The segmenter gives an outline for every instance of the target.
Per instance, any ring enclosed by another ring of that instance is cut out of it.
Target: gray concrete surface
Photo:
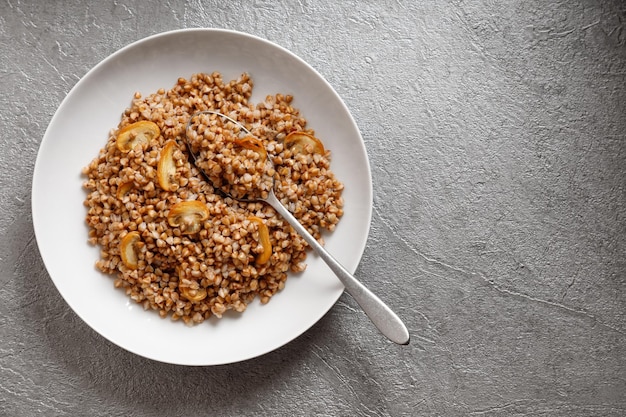
[[[624,416],[626,410],[626,7],[622,1],[350,1],[159,2],[137,1],[34,1],[0,0],[0,371],[0,416],[198,416],[202,415],[455,416]],[[277,351],[244,363],[204,368],[175,367],[137,357],[106,341],[82,322],[63,301],[43,267],[33,233],[30,191],[34,162],[45,128],[68,90],[94,65],[124,45],[157,32],[186,27],[223,27],[255,34],[288,48],[314,66],[342,96],[363,132],[372,166],[375,197],[372,230],[357,276],[379,293],[406,321],[413,338],[409,347],[393,346],[379,335],[347,295],[309,332]]]

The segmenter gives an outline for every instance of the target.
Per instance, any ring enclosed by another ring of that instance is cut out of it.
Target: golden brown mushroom
[[[159,185],[166,191],[174,191],[172,188],[174,178],[176,171],[176,166],[173,158],[173,154],[176,147],[176,141],[170,140],[165,145],[161,151],[157,169],[157,177]]]
[[[185,287],[179,289],[180,293],[183,297],[192,302],[197,302],[201,301],[207,297],[207,291],[205,288],[193,289]]]
[[[183,234],[194,234],[200,231],[202,224],[209,216],[209,210],[207,206],[200,201],[195,200],[193,201],[186,201],[178,203],[171,207],[168,216],[168,223],[173,227],[180,227]]]
[[[122,200],[124,196],[126,196],[134,186],[133,182],[129,181],[119,185],[116,193],[116,197],[120,200]]]
[[[133,149],[139,145],[144,149],[146,148],[150,141],[160,135],[160,128],[153,122],[144,120],[126,126],[119,131],[116,141],[116,145],[119,150],[126,153]]]
[[[258,254],[256,260],[256,264],[260,265],[264,264],[268,262],[272,254],[272,247],[269,234],[269,230],[267,226],[261,218],[255,216],[251,216],[247,219],[257,224],[258,228],[259,238],[260,243],[263,248],[263,252]]]
[[[261,161],[265,161],[267,157],[267,153],[264,146],[260,140],[254,137],[250,136],[245,137],[240,139],[236,139],[234,142],[235,144],[244,148],[252,150],[260,155]]]
[[[285,137],[284,143],[285,147],[296,153],[314,153],[323,154],[326,152],[322,142],[317,138],[306,133],[297,131],[298,132],[292,132]]]
[[[138,265],[137,243],[138,243],[140,239],[140,235],[138,231],[133,231],[125,235],[122,239],[120,243],[120,253],[122,261],[125,266],[130,269],[137,269]]]

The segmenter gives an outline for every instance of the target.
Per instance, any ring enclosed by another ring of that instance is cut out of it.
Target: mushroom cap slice
[[[261,218],[255,216],[251,216],[247,218],[252,222],[257,224],[259,236],[259,241],[264,251],[258,254],[255,261],[257,265],[262,265],[268,262],[272,254],[272,247],[270,239],[269,230],[267,226]]]
[[[285,147],[296,153],[314,153],[323,154],[326,152],[322,142],[317,138],[304,132],[296,131],[290,133],[285,137],[284,142]]]
[[[131,189],[133,189],[134,185],[132,181],[129,181],[119,185],[116,193],[116,197],[120,200],[121,200],[129,193]]]
[[[265,148],[260,140],[252,136],[246,136],[239,139],[234,140],[235,145],[241,146],[243,148],[252,150],[260,155],[261,162],[267,160],[267,152]]]
[[[151,140],[158,137],[160,134],[160,129],[154,122],[142,120],[126,126],[119,131],[116,141],[117,148],[122,152],[126,153],[133,149],[139,145],[144,149],[145,149]]]
[[[206,288],[193,289],[184,287],[179,289],[180,293],[183,297],[192,302],[197,302],[201,301],[206,298],[208,294]]]
[[[140,234],[136,231],[132,231],[124,236],[120,243],[120,253],[122,261],[125,266],[130,269],[137,269],[138,265],[138,258],[136,246],[140,239]]]
[[[175,174],[176,174],[176,165],[173,158],[173,154],[176,147],[176,142],[170,139],[161,150],[157,168],[157,177],[159,185],[166,191],[174,191],[172,186]]]
[[[195,200],[193,201],[188,201],[180,202],[171,207],[168,216],[168,223],[173,227],[180,227],[183,234],[194,234],[200,231],[202,227],[202,223],[209,217],[209,209],[203,202]]]

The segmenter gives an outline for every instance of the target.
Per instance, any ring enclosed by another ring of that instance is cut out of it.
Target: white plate
[[[173,87],[179,77],[189,78],[193,73],[219,71],[227,81],[247,71],[254,80],[253,102],[259,102],[268,94],[282,93],[294,95],[294,103],[332,153],[332,169],[344,184],[345,213],[335,232],[325,237],[327,249],[351,271],[355,270],[363,253],[370,225],[372,205],[371,175],[366,150],[358,129],[347,108],[334,90],[313,68],[288,51],[268,41],[250,35],[225,30],[191,29],[164,33],[138,41],[116,52],[88,72],[69,93],[52,119],[42,141],[35,165],[32,194],[32,208],[35,233],[42,257],[51,278],[66,302],[85,322],[104,337],[121,347],[142,356],[163,362],[187,365],[215,365],[235,362],[255,357],[276,349],[300,335],[314,324],[332,307],[343,291],[343,286],[319,258],[311,254],[307,257],[308,268],[303,274],[289,276],[285,288],[264,305],[256,301],[241,315],[232,314],[191,327],[165,319],[133,302],[120,290],[113,289],[113,278],[97,271],[94,266],[100,250],[87,244],[86,208],[82,205],[86,195],[80,170],[89,163],[106,143],[108,131],[119,123],[121,114],[136,91],[146,94]]]

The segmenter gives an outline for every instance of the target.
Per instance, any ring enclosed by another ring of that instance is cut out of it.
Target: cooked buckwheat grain
[[[277,94],[256,105],[249,102],[254,84],[247,74],[224,84],[220,73],[194,75],[188,80],[181,77],[171,90],[162,89],[144,98],[136,92],[129,108],[125,110],[118,126],[110,132],[107,144],[84,170],[89,241],[101,247],[101,257],[96,264],[98,269],[115,277],[114,286],[123,289],[130,298],[165,317],[191,324],[202,322],[212,315],[220,317],[228,310],[242,312],[256,296],[265,304],[278,291],[284,288],[288,272],[304,271],[307,245],[271,207],[263,203],[245,203],[221,196],[188,159],[184,139],[186,126],[192,114],[201,111],[216,110],[242,123],[262,144],[274,167],[275,193],[282,202],[316,238],[321,240],[321,230],[333,231],[343,213],[342,185],[330,170],[330,153],[294,153],[283,144],[283,140],[292,130],[315,134],[306,125],[306,121],[291,104],[292,96]],[[199,143],[195,144],[201,152],[231,153],[232,159],[210,166],[203,166],[203,170],[214,173],[216,183],[221,178],[234,192],[249,193],[257,185],[264,166],[258,149],[234,145],[225,128],[218,132],[225,148],[216,148],[210,121],[194,127]],[[161,132],[158,136],[127,151],[120,150],[116,144],[119,132],[127,126],[142,120],[154,122]],[[189,201],[199,201],[209,214],[202,221],[198,216],[191,220],[200,222],[198,231],[191,233],[188,223],[173,226],[170,217],[174,205]],[[172,157],[175,170],[169,189],[165,190],[158,180],[158,166],[162,151],[168,141],[176,141]],[[272,254],[266,262],[257,262],[268,249],[263,243],[263,228],[268,228]],[[123,245],[124,238],[135,231],[139,236],[128,252]],[[224,175],[223,169],[233,169]]]

